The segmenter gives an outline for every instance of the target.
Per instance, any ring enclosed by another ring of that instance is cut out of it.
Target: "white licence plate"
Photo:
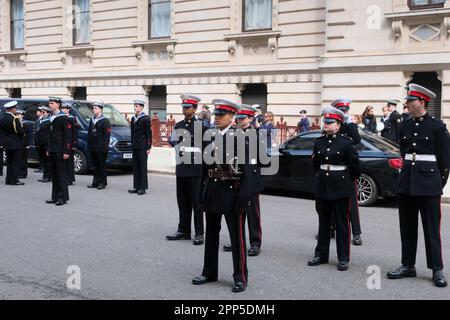
[[[131,153],[126,153],[128,154],[124,154],[123,157],[125,159],[132,159],[133,158],[133,154]]]

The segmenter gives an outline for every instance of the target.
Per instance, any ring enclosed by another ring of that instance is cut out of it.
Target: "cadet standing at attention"
[[[150,117],[146,114],[143,111],[145,104],[144,100],[138,99],[133,101],[135,114],[132,118],[131,123],[131,135],[133,155],[134,164],[133,177],[133,189],[128,190],[129,193],[135,193],[143,196],[148,188],[147,163],[152,144],[152,134]]]
[[[315,141],[312,160],[316,177],[315,197],[317,211],[319,215],[319,234],[314,256],[308,263],[309,267],[328,263],[329,259],[331,217],[334,213],[336,224],[336,242],[338,258],[337,270],[344,271],[348,269],[350,258],[350,198],[353,193],[355,180],[360,176],[361,168],[356,148],[352,140],[340,132],[342,124],[345,120],[345,114],[339,110],[331,107],[327,107],[322,110],[324,121],[324,133]]]
[[[50,118],[49,117],[50,113],[50,109],[45,106],[41,106],[42,117],[38,120],[36,128],[35,139],[35,144],[37,151],[39,155],[42,160],[43,171],[43,177],[37,181],[44,183],[51,182],[50,166],[50,162],[49,157],[47,154],[48,149],[49,137],[51,126]]]
[[[450,165],[450,138],[445,124],[441,121],[430,116],[427,111],[430,101],[436,97],[435,93],[417,84],[410,84],[407,99],[407,104],[412,117],[401,125],[399,132],[400,136],[400,151],[404,160],[404,164],[398,180],[398,201],[402,250],[402,266],[396,270],[387,273],[388,279],[398,279],[406,277],[416,277],[416,271],[415,267],[418,235],[418,215],[420,211],[424,234],[427,263],[427,267],[432,270],[432,279],[435,286],[440,287],[447,287],[447,281],[443,273],[443,266],[441,231],[441,196],[449,175]]]
[[[68,185],[72,185],[75,181],[74,162],[74,154],[76,149],[78,145],[78,124],[75,116],[71,114],[70,113],[70,108],[71,108],[69,104],[63,104],[61,110],[64,112],[71,127],[71,134],[72,140],[71,145],[70,156],[68,160],[67,161],[68,181]]]
[[[87,186],[89,188],[96,188],[99,190],[105,189],[107,185],[107,173],[106,166],[108,155],[110,139],[112,131],[110,121],[103,114],[103,110],[104,106],[103,103],[93,103],[93,111],[94,115],[89,122],[88,137],[88,147],[91,157],[93,169],[93,179],[92,184]]]
[[[195,236],[193,242],[194,245],[201,245],[204,241],[204,232],[203,213],[200,208],[199,203],[199,184],[202,167],[201,158],[202,138],[204,133],[207,129],[200,120],[195,117],[198,105],[201,99],[192,95],[182,95],[182,110],[185,118],[175,125],[172,137],[169,139],[169,143],[175,147],[175,151],[177,155],[176,177],[177,200],[179,211],[179,222],[177,232],[166,236],[167,240],[191,240],[191,224],[192,210],[194,213],[194,222]],[[198,133],[203,135],[199,137],[195,137],[195,127],[199,125],[201,129]],[[195,140],[199,138],[200,146],[195,146]],[[184,140],[186,136],[190,136],[190,142]],[[182,162],[184,159],[187,163]]]
[[[47,152],[50,159],[50,166],[52,181],[52,194],[51,199],[45,201],[50,204],[55,204],[59,206],[65,205],[69,198],[67,170],[67,161],[70,157],[72,137],[71,136],[71,125],[66,116],[61,110],[62,99],[58,97],[49,97],[49,107],[51,111],[50,120],[51,124],[50,128],[48,148]]]

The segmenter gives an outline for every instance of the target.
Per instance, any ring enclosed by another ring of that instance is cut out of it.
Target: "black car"
[[[397,192],[397,181],[400,170],[403,164],[398,145],[388,140],[377,135],[360,131],[362,141],[357,146],[359,157],[362,163],[362,174],[358,182],[359,194],[359,204],[362,206],[369,206],[374,204],[377,200],[379,196],[386,197],[395,197]],[[277,175],[263,175],[263,181],[265,189],[277,189],[310,194],[314,193],[315,176],[311,157],[313,152],[314,140],[322,134],[321,130],[316,130],[300,134],[280,145],[278,152],[272,150],[272,157],[279,157],[279,169]]]

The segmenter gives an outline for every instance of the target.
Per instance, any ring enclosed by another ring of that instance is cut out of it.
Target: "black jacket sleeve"
[[[359,159],[357,150],[354,144],[351,144],[347,149],[347,153],[346,155],[348,168],[349,170],[350,176],[353,181],[357,179],[361,176],[361,164]]]
[[[443,187],[446,185],[449,176],[450,166],[450,137],[447,129],[445,125],[442,125],[439,129],[436,134],[436,156],[439,169],[440,170]]]
[[[63,137],[63,154],[67,154],[68,156],[71,152],[72,146],[72,125],[69,120],[65,117],[60,117],[64,120],[61,121],[61,125],[63,126],[62,131],[64,136]]]
[[[151,122],[150,117],[145,117],[145,119],[143,119],[143,122],[146,139],[146,149],[149,150],[151,149],[152,145],[152,133]]]
[[[103,149],[105,153],[107,153],[109,149],[109,146],[111,134],[112,130],[110,121],[107,119],[105,119],[103,128],[104,132],[103,136],[104,138],[103,145]]]

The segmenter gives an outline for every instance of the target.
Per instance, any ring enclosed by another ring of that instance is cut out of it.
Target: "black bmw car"
[[[377,200],[379,196],[386,197],[395,197],[397,190],[397,181],[399,173],[403,163],[398,146],[392,142],[375,134],[368,133],[360,131],[362,141],[357,147],[360,159],[362,163],[362,174],[358,182],[359,194],[359,202],[360,206],[369,206],[374,204]],[[275,189],[291,191],[309,194],[314,193],[315,176],[311,157],[313,152],[314,140],[323,133],[319,130],[302,133],[280,145],[279,150],[272,151],[272,156],[279,157],[279,169],[277,175],[267,175],[263,176],[263,181],[265,189]]]

